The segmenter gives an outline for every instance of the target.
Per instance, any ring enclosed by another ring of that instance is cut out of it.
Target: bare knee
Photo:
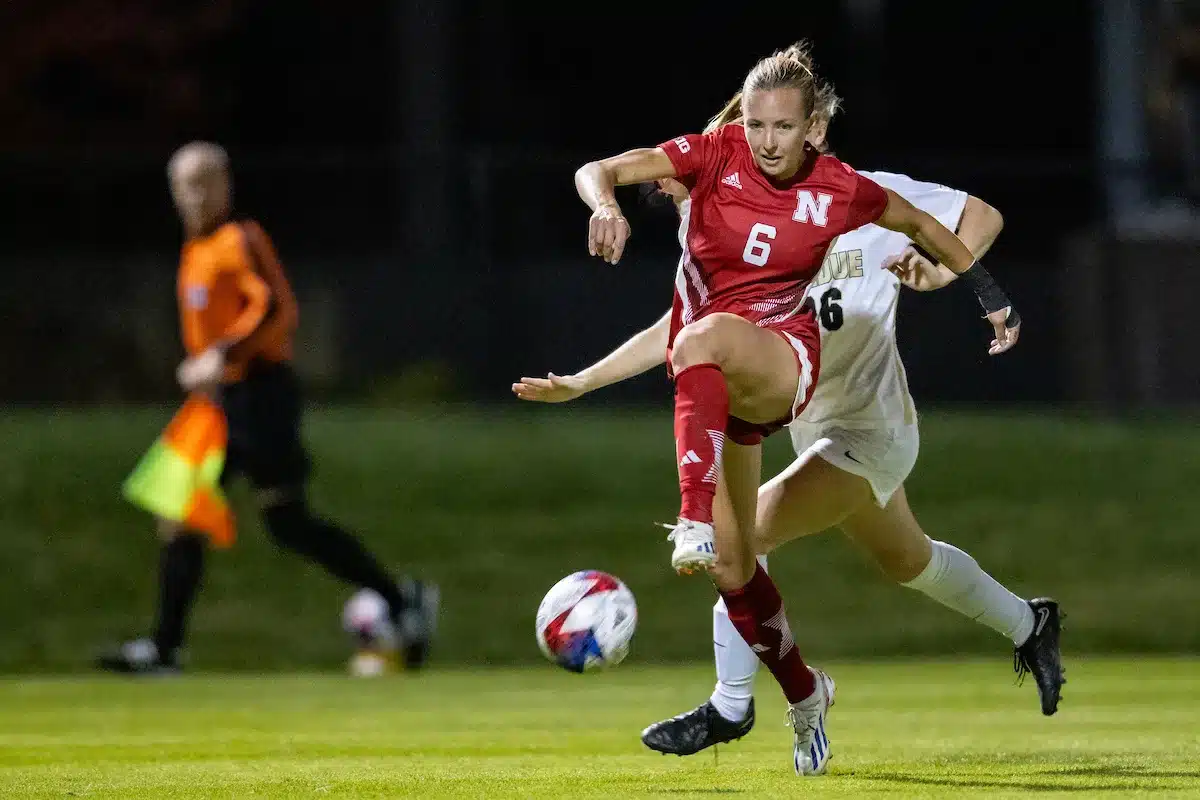
[[[681,329],[674,340],[671,357],[672,368],[676,373],[688,367],[700,364],[716,364],[722,367],[728,359],[728,349],[725,343],[727,330],[731,324],[730,315],[718,313],[689,324]]]
[[[781,476],[777,476],[760,487],[757,497],[755,526],[751,536],[751,548],[756,556],[767,555],[777,546],[776,535],[776,524],[782,499],[784,495],[786,485]]]
[[[742,548],[735,552],[724,552],[718,551],[716,560],[710,569],[710,577],[720,591],[733,591],[746,585],[754,575],[756,560],[753,552],[747,548]]]
[[[771,504],[771,500],[767,498],[767,506],[763,506],[764,498],[760,492],[758,512],[756,522],[750,537],[750,548],[754,556],[762,556],[767,555],[778,545],[778,538],[775,528],[775,508]]]

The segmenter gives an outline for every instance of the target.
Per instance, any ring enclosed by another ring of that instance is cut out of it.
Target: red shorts
[[[819,376],[820,354],[820,334],[815,312],[805,309],[786,319],[762,324],[747,315],[738,315],[780,336],[791,348],[795,357],[799,376],[796,395],[789,416],[767,423],[752,423],[731,415],[727,418],[726,436],[735,443],[747,446],[758,444],[765,438],[790,424],[804,409],[811,398]],[[674,342],[675,336],[682,327],[673,318],[670,342]],[[668,347],[667,364],[670,372],[670,347]]]

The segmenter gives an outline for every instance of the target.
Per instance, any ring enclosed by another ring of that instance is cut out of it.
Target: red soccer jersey
[[[802,169],[788,181],[774,184],[758,169],[741,125],[729,124],[709,134],[680,136],[660,145],[674,165],[678,179],[690,189],[691,205],[682,266],[683,279],[677,287],[670,342],[682,326],[714,312],[731,312],[763,327],[772,327],[798,315],[806,287],[819,270],[828,249],[837,236],[878,220],[887,205],[885,190],[834,157],[811,151]]]

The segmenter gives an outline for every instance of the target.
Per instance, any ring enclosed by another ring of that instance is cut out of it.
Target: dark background
[[[306,419],[305,438],[315,457],[312,505],[360,534],[388,565],[439,581],[446,604],[436,658],[452,665],[536,662],[532,614],[545,590],[571,569],[602,568],[626,579],[641,607],[638,660],[708,659],[711,589],[664,569],[657,521],[671,517],[678,487],[669,430],[671,387],[662,370],[558,408],[520,404],[508,390],[518,376],[583,368],[667,307],[678,254],[673,213],[641,205],[633,188],[620,195],[635,234],[618,267],[586,257],[587,208],[575,196],[572,174],[585,161],[701,129],[758,58],[805,36],[847,105],[831,131],[837,153],[856,167],[900,172],[967,190],[1000,208],[1007,226],[985,262],[1017,302],[1026,322],[1018,348],[993,360],[977,303],[963,287],[901,296],[900,346],[922,417],[921,457],[906,490],[931,536],[953,542],[1022,596],[1055,595],[1071,611],[1071,652],[1197,652],[1198,557],[1200,363],[1193,344],[1200,283],[1200,29],[1186,4],[1168,0],[959,3],[871,0],[736,5],[698,2],[541,6],[444,0],[410,2],[14,0],[0,5],[0,547],[0,605],[11,628],[0,639],[0,671],[85,669],[99,647],[145,630],[155,597],[158,544],[146,514],[123,500],[118,488],[180,403],[174,280],[181,234],[167,192],[165,164],[173,149],[194,138],[215,138],[231,151],[239,211],[258,218],[274,238],[302,303],[298,366],[319,406]],[[198,668],[266,669],[341,664],[349,647],[336,619],[346,588],[276,552],[258,526],[252,496],[240,485],[231,494],[242,534],[231,554],[215,554],[191,636]],[[821,612],[805,620],[805,637],[822,657],[1009,654],[1002,640],[910,592],[899,592],[840,537],[830,536],[772,556],[778,585],[821,599]],[[784,436],[768,441],[764,477],[792,458]]]
[[[1020,349],[1002,360],[988,360],[976,306],[964,290],[904,298],[902,348],[921,402],[1093,403],[1111,407],[1189,403],[1200,397],[1196,369],[1185,352],[1138,372],[1188,322],[1170,298],[1197,284],[1194,209],[1187,162],[1196,149],[1196,31],[1186,3],[1123,0],[960,4],[872,0],[745,7],[705,3],[567,6],[422,0],[331,5],[325,2],[22,0],[0,8],[0,263],[7,287],[0,305],[0,401],[45,403],[172,399],[172,367],[180,354],[171,292],[180,233],[166,192],[164,164],[172,149],[193,138],[212,138],[227,146],[235,163],[238,210],[261,220],[275,240],[302,301],[302,366],[314,391],[359,399],[506,399],[507,383],[521,374],[578,370],[667,307],[676,255],[672,214],[644,208],[631,189],[622,197],[635,231],[626,261],[614,268],[585,256],[586,209],[574,194],[572,171],[587,160],[699,129],[737,87],[754,60],[801,37],[812,40],[818,65],[847,101],[830,134],[839,156],[858,168],[896,171],[962,188],[1000,208],[1008,225],[987,260],[1028,320]],[[1134,27],[1135,105],[1117,104],[1105,31]],[[1125,120],[1142,126],[1135,157],[1121,161],[1106,150],[1106,131]],[[1168,248],[1154,257],[1153,283],[1141,293],[1143,322],[1130,321],[1129,277],[1146,271],[1146,245]],[[1118,180],[1133,177],[1143,189],[1132,234],[1115,215]],[[661,398],[661,376],[614,388],[605,401]],[[1113,259],[1132,240],[1128,263]]]

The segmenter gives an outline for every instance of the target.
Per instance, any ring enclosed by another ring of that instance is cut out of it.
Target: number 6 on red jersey
[[[766,264],[771,251],[770,241],[764,241],[761,237],[765,236],[767,240],[775,240],[777,233],[776,227],[759,222],[752,226],[749,236],[742,254],[743,260],[752,265],[760,267]]]

